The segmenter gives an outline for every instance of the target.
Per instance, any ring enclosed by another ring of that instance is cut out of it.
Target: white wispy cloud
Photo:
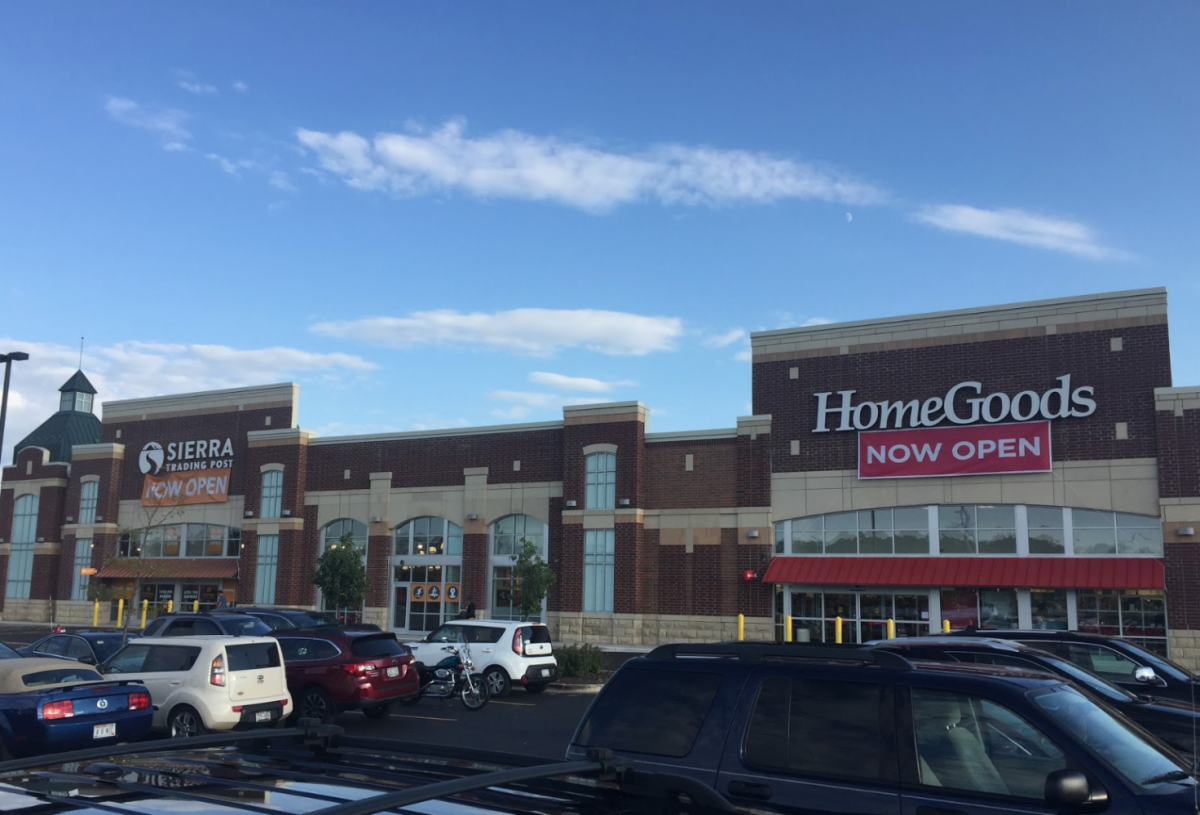
[[[492,414],[503,419],[524,419],[535,413],[548,417],[560,414],[562,406],[610,402],[614,400],[593,396],[564,397],[560,394],[551,393],[505,390],[494,390],[487,394],[489,399],[509,403],[507,407],[494,408]]]
[[[239,93],[246,93],[249,89],[249,85],[244,82],[239,80],[235,80],[232,84],[232,88]]]
[[[1094,260],[1117,260],[1130,258],[1128,253],[1101,244],[1095,231],[1081,222],[1042,215],[1015,208],[989,210],[965,205],[940,204],[924,206],[912,215],[916,221],[945,230],[963,233],[1066,253]]]
[[[629,380],[606,381],[594,378],[582,377],[574,377],[548,372],[532,372],[527,376],[530,382],[559,390],[589,393],[606,393],[621,387],[634,386],[636,382]]]
[[[375,364],[356,355],[340,353],[319,353],[286,347],[239,349],[231,346],[130,341],[101,346],[87,345],[83,363],[84,371],[98,391],[97,402],[243,386],[334,375],[359,376],[375,368]],[[78,367],[79,349],[51,343],[35,343],[0,337],[0,347],[27,352],[31,359],[13,365],[4,459],[7,463],[13,446],[58,409],[59,388]]]
[[[410,429],[414,431],[447,429],[467,427],[472,426],[468,420],[460,418],[454,419],[435,417],[428,417],[422,420],[412,423]]]
[[[317,323],[311,330],[318,334],[397,348],[424,346],[450,346],[494,349],[537,356],[546,356],[568,348],[583,348],[604,354],[641,356],[653,352],[673,350],[684,329],[679,318],[587,309],[565,310],[523,308],[492,313],[463,313],[450,310],[414,312],[405,317],[369,317],[355,320]]]
[[[190,71],[177,70],[173,71],[176,77],[176,82],[177,86],[184,90],[194,94],[214,94],[218,93],[217,87],[213,85],[199,81],[195,75]]]
[[[269,179],[268,183],[275,188],[288,192],[297,192],[298,188],[292,183],[287,173],[280,170],[274,170],[269,175]]]
[[[705,338],[701,343],[707,347],[716,348],[726,347],[744,338],[747,334],[745,329],[733,329],[723,334]]]
[[[257,170],[262,168],[258,161],[247,159],[232,160],[218,154],[212,153],[207,153],[206,158],[213,161],[226,173],[235,176],[246,170]]]
[[[816,316],[817,317],[810,317],[806,319],[801,323],[801,327],[809,327],[834,323],[835,321],[828,318]]]
[[[665,205],[715,206],[744,203],[764,204],[792,198],[862,204],[880,203],[887,197],[879,188],[834,169],[766,153],[664,143],[641,150],[621,151],[594,144],[508,130],[480,137],[467,137],[465,121],[453,120],[432,131],[378,134],[370,140],[354,132],[327,133],[300,128],[295,134],[299,142],[314,153],[321,166],[355,188],[410,196],[457,190],[476,197],[549,201],[590,211],[606,211],[623,204],[652,200]]]
[[[163,149],[170,151],[183,151],[188,149],[185,143],[191,138],[190,132],[183,126],[183,122],[188,118],[185,112],[174,109],[153,109],[147,108],[127,98],[111,96],[105,102],[105,109],[111,118],[124,125],[153,132],[161,138]]]

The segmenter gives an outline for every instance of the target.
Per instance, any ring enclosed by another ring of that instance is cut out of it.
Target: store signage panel
[[[859,434],[858,475],[859,479],[898,478],[1045,472],[1052,471],[1050,421],[946,427],[926,429],[864,432]]]
[[[228,495],[231,469],[209,469],[190,472],[177,472],[159,476],[145,475],[141,501],[142,506],[175,506],[226,502]]]
[[[204,439],[168,443],[165,447],[157,441],[146,442],[140,454],[138,462],[144,478],[141,500],[143,506],[207,504],[227,502],[233,459],[232,438],[219,439]]]

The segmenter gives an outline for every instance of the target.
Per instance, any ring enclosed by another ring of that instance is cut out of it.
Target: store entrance
[[[922,636],[930,633],[929,591],[918,592],[884,591],[864,592],[813,589],[809,590],[792,590],[785,595],[785,615],[792,616],[792,640],[798,642],[837,642],[837,619],[841,618],[841,642],[849,644],[887,638],[887,619],[895,620],[897,637]]]
[[[424,633],[433,631],[447,619],[453,619],[459,612],[459,594],[462,568],[460,564],[434,563],[413,565],[399,559],[393,566],[391,627],[398,632]]]

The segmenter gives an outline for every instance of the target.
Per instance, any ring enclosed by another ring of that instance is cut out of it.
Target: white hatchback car
[[[138,679],[149,689],[154,710],[153,728],[168,731],[172,737],[200,735],[210,730],[240,730],[278,725],[292,710],[292,700],[287,688],[284,666],[277,639],[262,637],[191,636],[141,638],[128,644],[95,668],[107,679]]]
[[[417,661],[432,666],[447,655],[441,650],[445,644],[456,642],[461,634],[468,645],[477,670],[484,673],[492,698],[503,698],[517,682],[531,693],[539,693],[559,677],[548,627],[539,623],[493,620],[457,620],[447,622],[420,641],[407,643]]]

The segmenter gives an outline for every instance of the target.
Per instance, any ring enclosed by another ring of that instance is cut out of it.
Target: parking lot
[[[556,685],[537,697],[517,688],[504,699],[493,700],[480,711],[470,712],[458,701],[448,702],[436,699],[425,699],[410,707],[395,705],[391,715],[381,720],[372,720],[357,712],[342,713],[335,722],[351,734],[376,738],[401,739],[421,743],[456,746],[561,759],[575,727],[593,697],[593,693],[573,691]],[[49,633],[48,625],[27,627],[5,627],[0,630],[0,640],[13,647],[25,645]]]

